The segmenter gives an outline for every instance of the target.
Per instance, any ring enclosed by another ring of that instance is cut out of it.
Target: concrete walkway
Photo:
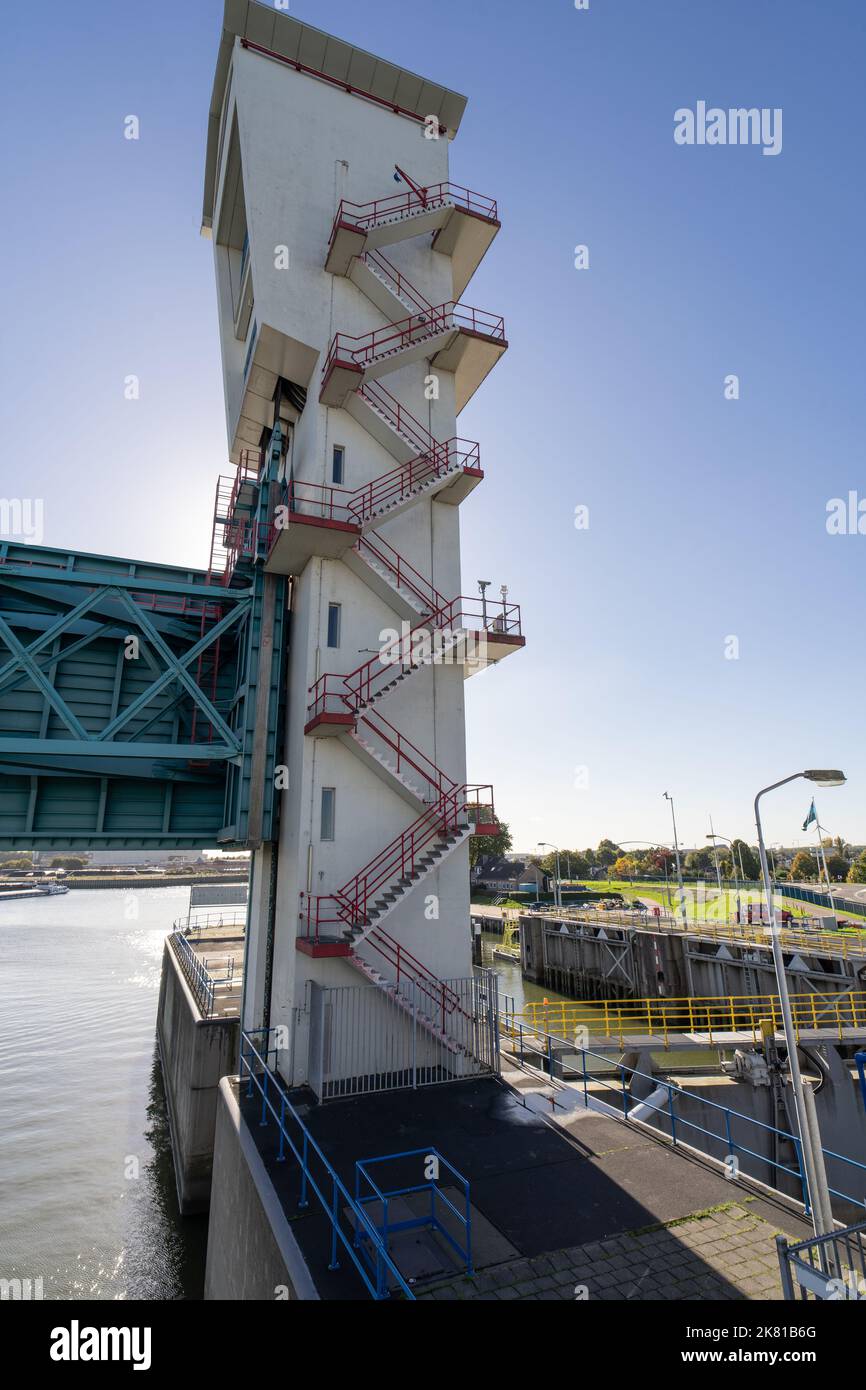
[[[614,1229],[608,1236],[556,1249],[551,1241],[544,1252],[482,1268],[472,1277],[442,1279],[416,1295],[422,1300],[529,1300],[680,1301],[781,1300],[782,1293],[775,1239],[778,1233],[800,1240],[811,1235],[811,1226],[780,1198],[758,1194],[723,1177],[718,1168],[681,1149],[672,1149],[642,1130],[580,1105],[564,1112],[550,1108],[550,1089],[543,1079],[529,1075],[503,1060],[503,1077],[529,1108],[566,1136],[587,1164],[572,1193],[559,1192],[560,1210],[574,1202],[588,1223]],[[631,1229],[617,1228],[613,1209],[624,1200],[637,1202],[644,1218]],[[603,1174],[611,1186],[597,1193],[596,1180]],[[567,1090],[558,1092],[558,1105],[575,1098]]]
[[[748,1197],[641,1231],[631,1232],[606,1240],[563,1249],[530,1259],[519,1259],[482,1271],[474,1277],[449,1280],[418,1295],[420,1300],[552,1300],[657,1301],[779,1300],[782,1296],[775,1240],[779,1227],[764,1219]]]
[[[546,1079],[514,1067],[503,1057],[503,1077],[483,1076],[445,1085],[377,1092],[318,1105],[302,1095],[293,1098],[321,1151],[351,1191],[357,1158],[401,1154],[411,1167],[419,1155],[436,1149],[470,1184],[475,1277],[462,1276],[460,1259],[441,1237],[423,1229],[407,1233],[394,1257],[421,1300],[497,1299],[712,1300],[780,1298],[774,1239],[777,1230],[803,1240],[811,1231],[787,1202],[726,1180],[720,1168],[592,1105],[567,1087],[557,1089],[555,1111]],[[260,1125],[260,1101],[246,1098],[246,1087],[239,1098],[241,1111],[322,1298],[341,1300],[367,1297],[351,1261],[330,1266],[331,1230],[318,1202],[299,1209],[300,1175],[296,1162],[278,1163],[276,1125]],[[408,1176],[400,1169],[393,1186],[405,1188]]]

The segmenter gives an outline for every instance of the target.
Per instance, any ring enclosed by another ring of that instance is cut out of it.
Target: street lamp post
[[[683,881],[679,848],[676,825],[673,799],[667,791],[662,795],[670,802],[672,818],[674,843],[681,911],[683,919],[684,928],[688,928],[688,921]]]
[[[816,1237],[832,1231],[832,1214],[825,1176],[823,1182],[818,1174],[823,1174],[823,1158],[820,1152],[816,1155],[813,1143],[813,1132],[805,1096],[780,937],[776,925],[773,892],[760,815],[760,801],[765,794],[802,777],[824,786],[840,786],[847,780],[842,772],[832,769],[813,769],[791,775],[761,790],[755,797],[754,808],[762,875],[767,904],[773,959],[787,1050],[793,1097],[800,1138],[803,1167],[812,1220]],[[820,1138],[815,1120],[815,1134],[820,1151]]]
[[[554,891],[555,905],[560,912],[562,908],[560,874],[560,866],[559,849],[554,845],[548,842],[538,842],[538,847],[546,847],[555,850],[555,878]]]
[[[615,843],[620,848],[636,844],[667,849],[667,846],[655,840],[648,840],[628,841],[616,839]],[[666,894],[668,906],[671,906],[670,890],[668,884],[668,877],[667,858],[665,855],[664,862],[664,870]]]
[[[711,828],[711,834],[708,838],[713,839],[713,855],[717,878],[717,883],[720,899],[722,896],[722,886],[718,853],[713,832],[713,827],[712,818],[710,815],[709,819]],[[727,917],[726,906],[725,901],[725,914]]]
[[[736,858],[733,841],[728,838],[713,832],[712,836],[706,836],[709,838],[722,841],[730,846],[731,854],[731,862],[734,879],[737,908],[737,917],[739,922],[741,909],[739,883],[737,875]],[[742,863],[740,854],[741,868],[742,873]]]

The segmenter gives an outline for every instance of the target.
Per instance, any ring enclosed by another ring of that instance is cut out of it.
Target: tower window
[[[335,837],[335,808],[336,792],[335,788],[324,787],[321,792],[321,809],[320,840],[325,841],[333,841]]]
[[[340,445],[333,446],[332,465],[332,484],[339,486],[344,483],[345,469],[345,447]]]
[[[341,624],[341,605],[336,603],[330,603],[328,609],[327,644],[328,648],[337,648],[340,646]]]

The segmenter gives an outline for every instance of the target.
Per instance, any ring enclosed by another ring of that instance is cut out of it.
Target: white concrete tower
[[[448,154],[466,99],[275,11],[244,0],[227,0],[210,120],[204,222],[214,241],[229,445],[239,475],[228,507],[257,494],[263,502],[229,554],[254,554],[267,575],[291,577],[278,842],[256,847],[247,962],[246,1027],[288,1025],[293,1039],[317,989],[375,984],[393,1000],[402,991],[425,995],[442,979],[470,976],[468,835],[494,823],[491,788],[467,782],[463,687],[466,676],[522,645],[519,611],[503,599],[462,598],[458,505],[483,478],[478,445],[458,438],[456,418],[507,346],[502,318],[460,304],[464,289],[499,228],[495,201],[449,183]],[[305,1081],[304,1050],[280,1067]]]

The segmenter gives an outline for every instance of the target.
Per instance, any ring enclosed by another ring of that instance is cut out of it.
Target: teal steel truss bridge
[[[259,844],[276,836],[275,769],[278,763],[288,619],[288,579],[264,573],[259,547],[267,538],[268,485],[280,458],[279,426],[266,456],[253,471],[244,463],[218,486],[210,568],[204,571],[0,541],[0,849],[157,849]]]

